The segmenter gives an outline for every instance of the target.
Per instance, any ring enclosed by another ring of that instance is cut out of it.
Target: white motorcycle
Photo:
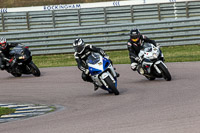
[[[90,75],[95,84],[102,88],[110,93],[114,93],[115,95],[119,95],[119,92],[117,88],[117,75],[114,69],[110,60],[104,57],[103,57],[98,53],[96,53],[92,52],[91,55],[89,55],[86,61],[86,63],[87,63]]]
[[[137,65],[137,70],[139,74],[143,75],[149,80],[155,80],[155,78],[163,78],[167,81],[169,81],[171,80],[171,76],[166,65],[164,63],[162,59],[163,56],[161,51],[158,45],[157,47],[152,44],[148,43],[144,43],[143,46],[144,47],[140,52],[138,55],[140,57],[141,61],[140,60],[138,67]]]

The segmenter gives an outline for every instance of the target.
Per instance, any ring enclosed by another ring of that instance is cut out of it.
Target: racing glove
[[[156,43],[156,47],[160,48],[160,44],[158,43]]]
[[[136,56],[135,61],[140,62],[142,61],[142,59],[138,57],[137,58]]]
[[[86,68],[84,72],[87,76],[89,74],[89,70],[87,69]]]
[[[109,59],[109,56],[107,55],[103,56],[108,59]]]

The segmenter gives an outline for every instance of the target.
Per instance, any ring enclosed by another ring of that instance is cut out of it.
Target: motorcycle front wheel
[[[161,63],[157,65],[159,66],[158,67],[161,71],[163,76],[166,81],[170,81],[171,80],[171,76],[167,68]]]
[[[108,77],[104,79],[106,83],[115,95],[119,95],[119,92],[115,86],[115,85],[112,80],[111,80],[109,76]]]
[[[31,70],[31,72],[34,76],[39,77],[40,75],[40,71],[37,66],[33,63],[30,63],[29,66]]]

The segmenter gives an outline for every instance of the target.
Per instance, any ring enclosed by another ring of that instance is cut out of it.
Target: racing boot
[[[131,64],[131,69],[134,71],[136,71],[138,66],[138,64],[134,62],[132,63]]]
[[[93,83],[94,85],[94,91],[98,90],[99,86],[98,88],[98,85],[95,84],[97,83]]]
[[[5,69],[5,65],[1,65],[0,67],[2,71],[3,70]]]

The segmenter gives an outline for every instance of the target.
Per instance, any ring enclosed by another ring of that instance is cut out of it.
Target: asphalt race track
[[[60,106],[63,108],[47,114],[20,120],[3,123],[0,124],[0,133],[200,133],[200,62],[186,62],[182,63],[166,63],[172,76],[172,81],[166,81],[163,79],[157,79],[154,81],[149,81],[142,76],[130,69],[130,65],[115,65],[121,77],[118,80],[118,88],[121,94],[117,96],[109,94],[105,91],[100,89],[96,91],[93,90],[93,85],[89,83],[83,82],[80,76],[81,72],[75,67],[47,68],[41,68],[41,77],[35,77],[31,75],[24,75],[20,78],[16,78],[4,71],[0,71],[0,103],[38,104],[53,105]]]

